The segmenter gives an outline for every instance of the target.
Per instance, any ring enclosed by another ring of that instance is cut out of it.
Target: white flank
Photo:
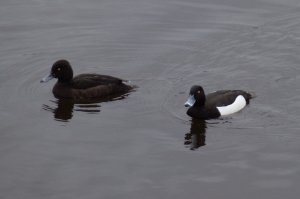
[[[221,116],[228,115],[235,113],[241,110],[246,106],[246,102],[245,98],[241,95],[239,95],[232,104],[228,105],[229,106],[217,107],[217,108],[221,115]]]

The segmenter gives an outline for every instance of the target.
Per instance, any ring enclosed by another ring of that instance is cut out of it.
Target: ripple
[[[275,189],[279,188],[280,189],[287,188],[293,185],[292,181],[287,179],[278,179],[274,180],[263,180],[256,182],[255,181],[255,185],[261,188],[270,189]]]
[[[223,89],[240,89],[253,91],[257,94],[257,98],[253,99],[248,107],[240,113],[231,117],[240,121],[240,125],[236,124],[231,128],[276,128],[274,127],[300,129],[298,121],[300,119],[297,111],[299,108],[298,97],[298,86],[300,82],[299,69],[298,65],[300,61],[299,56],[300,50],[296,44],[299,43],[299,24],[300,15],[295,13],[285,16],[279,16],[255,28],[243,27],[239,30],[231,34],[223,35],[219,41],[207,42],[207,46],[200,46],[194,49],[192,53],[184,60],[176,64],[172,69],[168,75],[172,82],[172,87],[164,104],[164,108],[174,117],[184,121],[189,120],[185,115],[186,110],[182,108],[182,104],[187,96],[190,85],[198,84],[202,85],[207,93]]]
[[[101,103],[106,102],[116,101],[125,99],[131,93],[127,93],[127,94],[112,96],[109,97],[104,99],[98,99],[79,101],[75,101],[70,99],[66,99],[50,100],[51,104],[44,104],[42,105],[42,109],[46,111],[52,112],[55,120],[57,121],[64,122],[69,122],[72,118],[74,114],[74,112],[83,112],[89,114],[97,114],[101,112]]]

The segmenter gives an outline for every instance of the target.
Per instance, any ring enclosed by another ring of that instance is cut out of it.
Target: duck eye
[[[202,91],[197,91],[198,94],[202,93],[200,92]]]
[[[60,71],[61,69],[62,68],[57,68],[57,71]]]

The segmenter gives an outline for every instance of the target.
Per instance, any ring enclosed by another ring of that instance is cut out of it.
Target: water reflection
[[[200,147],[205,146],[206,135],[206,128],[207,128],[205,120],[193,119],[191,121],[191,125],[190,132],[185,134],[185,140],[184,145],[185,145],[191,149],[189,150],[195,150],[199,148]]]
[[[100,103],[104,102],[120,100],[125,99],[129,94],[129,93],[117,96],[112,96],[102,99],[89,100],[79,101],[75,101],[71,99],[59,99],[55,101],[49,101],[53,104],[49,105],[45,104],[42,105],[43,110],[49,111],[53,113],[54,118],[56,121],[67,122],[72,119],[74,112],[79,111],[89,113],[89,114],[98,113],[102,110],[100,110],[101,106]]]
[[[72,100],[59,100],[55,101],[50,101],[55,104],[56,104],[56,107],[51,106],[49,105],[43,104],[43,109],[49,111],[50,111],[54,114],[54,118],[57,120],[62,121],[67,121],[73,117],[73,113],[74,103]]]

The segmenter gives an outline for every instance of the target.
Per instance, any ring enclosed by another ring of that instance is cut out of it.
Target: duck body
[[[205,120],[210,119],[217,118],[221,116],[229,115],[237,112],[243,109],[249,102],[252,97],[250,93],[242,90],[222,90],[218,91],[205,95],[203,88],[200,86],[193,86],[191,89],[189,99],[184,105],[190,107],[187,111],[188,115],[194,118],[203,119]]]
[[[102,98],[108,97],[114,95],[121,95],[127,93],[134,88],[124,83],[124,80],[119,78],[106,75],[92,74],[82,74],[78,75],[73,78],[73,71],[68,61],[64,60],[59,60],[53,64],[50,74],[42,79],[41,82],[46,82],[54,78],[58,79],[52,90],[55,97],[61,99],[63,98],[79,100],[89,99]]]

